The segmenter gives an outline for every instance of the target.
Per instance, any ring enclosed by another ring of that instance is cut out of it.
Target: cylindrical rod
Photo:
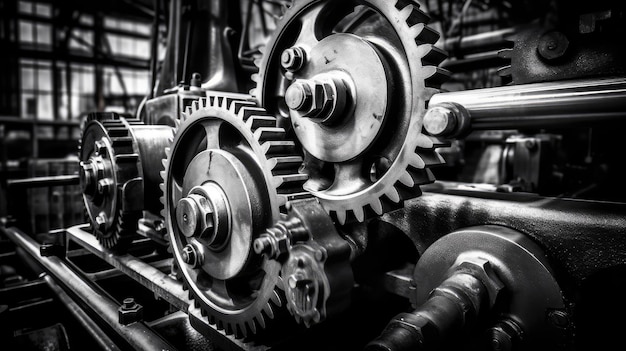
[[[446,135],[434,133],[430,134],[445,137],[456,137],[470,130],[483,130],[564,127],[586,125],[601,122],[623,120],[626,115],[626,77],[578,80],[530,84],[435,94],[430,101],[424,124],[427,132],[430,125],[439,126],[438,130],[444,130],[438,120],[445,116],[445,121],[452,120],[449,115],[441,113],[440,107],[451,109],[456,125],[464,126],[465,130],[456,128]]]

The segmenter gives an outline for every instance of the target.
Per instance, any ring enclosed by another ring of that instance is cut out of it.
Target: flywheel
[[[304,172],[310,176],[304,187],[319,199],[324,208],[342,224],[351,219],[362,221],[370,214],[376,215],[398,207],[402,200],[421,195],[419,185],[432,182],[434,178],[429,168],[444,162],[435,149],[443,145],[422,133],[422,124],[427,102],[449,75],[437,66],[447,54],[434,46],[440,35],[427,26],[429,19],[416,2],[376,0],[342,1],[312,0],[294,2],[284,15],[266,46],[261,60],[256,62],[260,71],[252,77],[257,86],[251,92],[263,107],[278,118],[280,125],[291,129],[302,146],[305,156]]]
[[[253,102],[229,98],[225,96],[211,96],[196,102],[187,109],[185,116],[176,133],[170,149],[166,150],[165,169],[162,173],[164,216],[175,258],[190,296],[212,324],[230,334],[241,337],[256,333],[267,326],[278,308],[284,305],[280,277],[280,263],[256,253],[253,249],[253,241],[280,219],[287,201],[309,196],[301,187],[308,177],[297,172],[303,158],[296,153],[295,143],[286,139],[284,130],[276,126],[276,118],[267,114]]]

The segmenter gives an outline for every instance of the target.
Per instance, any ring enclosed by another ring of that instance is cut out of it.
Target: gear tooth
[[[257,118],[268,117],[270,116],[264,116],[265,112],[265,110],[261,108],[256,106],[256,104],[252,102],[248,102],[248,105],[243,107],[239,112],[240,116],[240,118],[247,122],[248,120],[252,118]]]
[[[381,215],[383,214],[383,207],[381,202],[380,199],[376,198],[369,203],[369,205],[376,214]]]
[[[249,94],[252,96],[256,97],[257,95],[257,89],[255,88],[253,88],[249,90]]]
[[[507,65],[497,70],[497,74],[501,77],[508,77],[512,76],[512,69],[511,65]]]
[[[347,222],[346,221],[347,214],[345,210],[340,209],[334,212],[338,221],[341,225],[343,225]]]
[[[282,306],[282,302],[280,297],[278,293],[274,290],[271,295],[270,297],[270,301],[275,304],[275,305],[279,307]]]
[[[273,140],[281,140],[284,138],[285,132],[283,128],[273,127],[261,127],[254,131],[255,139],[262,143],[266,141]]]
[[[395,203],[399,203],[401,200],[399,193],[396,188],[392,186],[393,187],[389,187],[385,193],[385,196],[390,200]]]
[[[442,62],[448,57],[448,53],[445,51],[437,47],[432,44],[423,44],[417,48],[425,51],[421,57],[423,66],[428,66],[430,65],[434,66],[438,66]]]
[[[409,188],[413,188],[415,185],[414,181],[409,172],[405,171],[400,175],[399,179],[398,179],[401,184]]]
[[[255,131],[259,128],[261,127],[265,127],[269,128],[276,125],[276,118],[269,116],[253,116],[247,120],[246,123],[249,128],[254,132]]]
[[[412,167],[417,169],[421,169],[425,168],[425,164],[424,161],[419,155],[415,154],[411,154],[409,157],[408,164]]]
[[[433,140],[431,140],[428,136],[424,134],[420,134],[417,139],[416,143],[418,148],[427,149],[432,149],[434,146]]]
[[[402,8],[401,8],[398,14],[399,19],[405,22],[408,22],[413,13],[415,9],[411,4],[404,4],[406,5]],[[397,3],[396,6],[400,5],[401,4]]]
[[[424,70],[426,74],[425,83],[427,87],[435,88],[439,88],[442,84],[448,80],[451,75],[450,72],[442,68],[435,66],[424,66]]]
[[[211,315],[209,315],[208,318],[210,324],[214,325],[216,324],[216,320],[215,316]]]
[[[259,315],[253,318],[257,322],[261,329],[265,329],[266,327],[265,319],[264,319],[263,315]]]
[[[275,316],[274,313],[272,306],[268,304],[266,304],[262,309],[266,316],[270,319],[274,319]]]
[[[513,49],[501,49],[503,50],[499,50],[497,54],[498,57],[504,59],[512,59]]]
[[[359,222],[363,222],[365,218],[365,216],[364,209],[361,207],[357,207],[352,210],[357,221]]]

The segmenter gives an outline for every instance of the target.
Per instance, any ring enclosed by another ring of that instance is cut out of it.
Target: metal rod
[[[7,228],[3,230],[8,238],[31,255],[59,282],[68,288],[84,303],[88,306],[110,326],[117,333],[128,342],[133,349],[140,350],[175,350],[175,348],[157,334],[143,322],[137,322],[124,326],[119,323],[118,311],[119,305],[97,286],[92,286],[67,266],[60,258],[52,256],[42,258],[39,253],[40,245],[34,240],[15,228]]]
[[[7,185],[12,188],[22,187],[24,188],[47,187],[54,186],[75,185],[79,184],[79,175],[61,175],[59,176],[50,176],[8,180]]]
[[[98,345],[100,350],[115,351],[120,350],[109,337],[109,336],[100,329],[95,321],[89,317],[85,311],[75,302],[71,298],[54,280],[52,277],[44,273],[43,278],[49,286],[51,290],[72,315],[84,329],[87,333],[91,335],[93,339]]]
[[[626,77],[578,80],[530,84],[445,93],[434,95],[430,101],[424,124],[430,134],[441,136],[458,136],[469,130],[484,130],[563,127],[570,127],[610,121],[624,121],[626,116]],[[456,128],[449,128],[444,134],[438,134],[437,130],[448,122],[456,124]],[[465,130],[460,130],[459,126],[464,126]]]
[[[112,255],[103,251],[95,236],[83,230],[84,225],[77,225],[67,229],[66,234],[66,240],[72,240],[91,252],[122,272],[151,290],[156,294],[181,310],[186,311],[189,306],[188,293],[182,289],[182,284],[167,274],[162,272],[158,269],[129,254],[119,255]]]
[[[476,35],[452,37],[445,40],[444,45],[444,49],[454,55],[466,55],[470,53],[484,52],[490,50],[503,49],[511,45],[506,38],[516,31],[512,28],[506,28],[494,31],[476,34]]]

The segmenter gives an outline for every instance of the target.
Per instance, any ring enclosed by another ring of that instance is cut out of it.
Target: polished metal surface
[[[295,154],[294,143],[286,139],[284,130],[276,126],[276,119],[267,115],[253,103],[220,96],[214,96],[200,101],[187,111],[188,115],[177,131],[171,149],[167,150],[163,180],[163,213],[170,236],[174,256],[192,297],[208,317],[209,322],[226,333],[239,337],[254,334],[268,325],[282,303],[278,289],[280,264],[255,253],[253,246],[254,239],[281,217],[280,213],[287,201],[304,195],[301,186],[307,177],[296,172],[303,159]]]
[[[438,109],[446,108],[445,104],[453,104],[463,107],[459,110],[451,112],[459,120],[470,121],[467,130],[452,128],[448,131],[426,124],[427,131],[435,135],[448,136],[456,136],[471,130],[486,130],[528,128],[543,128],[563,126],[571,127],[596,125],[604,122],[623,121],[626,114],[626,78],[616,77],[527,84],[436,94],[430,100],[426,119],[436,118],[430,114],[439,114]]]
[[[433,46],[440,35],[426,25],[429,17],[414,4],[393,4],[383,0],[359,2],[345,1],[339,5],[329,1],[310,1],[296,2],[285,13],[265,48],[265,54],[259,64],[259,73],[252,76],[257,85],[252,92],[268,111],[279,117],[289,118],[306,154],[304,170],[310,178],[304,188],[318,198],[326,210],[342,224],[351,221],[364,221],[367,213],[381,214],[407,198],[419,195],[419,185],[431,182],[432,177],[427,168],[443,162],[434,149],[437,143],[422,134],[422,123],[426,102],[446,77],[446,72],[434,66],[444,59],[445,53]],[[294,47],[301,48],[306,54],[302,64],[296,71],[276,65],[285,51]],[[337,85],[324,82],[335,80],[345,87],[345,99]],[[421,62],[423,57],[429,57],[427,65]],[[344,112],[335,117],[336,108]],[[310,117],[321,112],[323,117]],[[335,86],[336,93],[329,93]]]

